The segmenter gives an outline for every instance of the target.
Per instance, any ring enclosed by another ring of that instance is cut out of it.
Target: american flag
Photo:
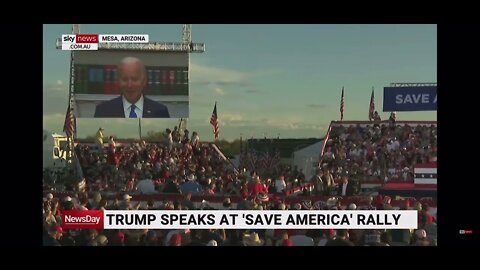
[[[212,123],[213,128],[213,132],[215,136],[215,139],[218,139],[219,135],[219,125],[218,120],[217,109],[216,102],[214,108],[210,121],[211,125]]]
[[[414,177],[415,186],[418,187],[433,188],[437,188],[437,163],[422,163],[420,164],[416,164],[415,168],[414,169],[415,179]]]
[[[374,96],[374,90],[372,86],[372,91],[370,103],[369,112],[369,119],[370,121],[374,120],[375,105]]]
[[[73,137],[76,131],[76,120],[74,115],[73,110],[70,106],[70,103],[69,105],[66,114],[65,120],[64,127],[63,131],[66,133],[67,137]]]
[[[345,107],[344,100],[344,87],[342,87],[341,103],[340,105],[341,119],[342,120],[343,120],[344,112],[344,105]]]

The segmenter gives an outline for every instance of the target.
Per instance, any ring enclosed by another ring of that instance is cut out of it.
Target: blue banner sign
[[[437,111],[437,86],[410,86],[408,87],[384,87],[384,93],[383,110],[384,112],[395,111]]]

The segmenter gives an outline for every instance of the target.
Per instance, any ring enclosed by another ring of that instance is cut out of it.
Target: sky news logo
[[[97,34],[77,34],[75,35],[62,35],[62,50],[98,50],[98,46],[99,38]]]
[[[99,210],[71,210],[67,211],[62,211],[62,229],[103,229],[103,225],[104,216],[103,211]]]
[[[102,35],[94,34],[70,34],[68,35],[62,35],[62,50],[98,50],[98,44],[101,43],[149,43],[149,35],[145,34],[100,34]]]

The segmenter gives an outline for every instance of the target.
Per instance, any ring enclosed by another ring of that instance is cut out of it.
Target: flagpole
[[[73,113],[73,91],[74,93],[73,77],[75,76],[74,71],[74,53],[73,49],[70,53],[70,69],[69,84],[69,88],[67,112],[68,114]],[[76,166],[73,166],[72,158],[73,157],[72,150],[74,142],[74,138],[76,130],[74,130],[73,131],[71,135],[73,136],[67,136],[67,155],[66,157],[67,167],[69,162],[72,169],[72,166],[74,170],[74,175],[77,176],[76,170]],[[72,34],[78,34],[79,32],[79,25],[75,24],[72,24]],[[76,129],[76,124],[75,122],[74,127]],[[75,120],[75,115],[74,118]]]
[[[72,109],[72,86],[73,66],[73,62],[74,52],[72,49],[71,53],[70,62],[69,91],[68,96],[67,110],[67,114],[69,114]],[[68,161],[71,160],[71,156],[70,158],[71,152],[71,137],[67,135],[67,152],[66,161],[68,165]]]
[[[212,125],[213,129],[214,137],[214,141],[217,141],[219,137],[219,127],[217,109],[217,101],[215,101],[214,109],[213,110],[210,120],[210,124]]]
[[[218,139],[214,134],[214,141],[216,142]],[[216,113],[216,109],[217,101],[215,101],[215,106],[214,104],[215,111]],[[217,122],[218,120],[218,113],[217,115]]]
[[[139,125],[138,129],[139,127],[139,137],[141,142],[142,138],[142,134],[141,123],[141,118],[138,118],[139,122],[138,121]]]
[[[372,90],[370,102],[369,109],[369,121],[373,121],[374,119],[375,106],[374,99],[374,88],[372,85]]]
[[[345,104],[344,97],[344,87],[342,87],[341,101],[340,108],[341,117],[341,121],[343,121],[344,113]]]
[[[243,141],[242,136],[243,138],[243,133],[240,133],[240,155],[243,154]]]
[[[178,135],[180,138],[180,142],[181,142],[184,135],[184,131],[183,131],[184,129],[183,124],[184,118],[180,118],[180,121],[178,125],[178,130],[177,128]]]
[[[183,117],[182,119],[181,117],[178,127],[178,133],[181,134],[182,128]]]

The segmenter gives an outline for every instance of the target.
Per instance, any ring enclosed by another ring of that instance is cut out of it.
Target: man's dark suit
[[[353,189],[353,185],[349,182],[348,184],[347,182],[346,192],[346,196],[353,196],[354,191]],[[337,194],[338,196],[342,196],[343,185],[345,185],[342,183],[338,185],[337,190]]]
[[[125,118],[125,115],[123,105],[122,96],[116,98],[102,103],[96,106],[94,117],[97,118]],[[170,116],[168,110],[166,106],[150,99],[144,96],[143,113],[143,118],[169,118]]]

